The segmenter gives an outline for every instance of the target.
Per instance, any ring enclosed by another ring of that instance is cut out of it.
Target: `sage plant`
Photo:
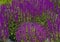
[[[10,15],[6,16],[8,15],[4,14],[5,9],[4,11],[5,7],[6,6],[1,6],[0,17],[0,41],[5,42],[7,42],[5,41],[9,38],[9,34],[8,25],[8,18],[6,18]],[[3,14],[2,12],[3,10]]]
[[[29,22],[25,22],[27,23],[22,23],[21,26],[20,25],[16,31],[16,38],[17,42],[41,42],[39,41],[44,42],[45,39],[46,41],[46,31],[43,26],[39,25],[40,24]]]

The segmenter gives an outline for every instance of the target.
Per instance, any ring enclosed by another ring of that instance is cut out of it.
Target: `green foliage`
[[[0,0],[0,5],[5,4],[13,3],[12,2],[12,0]]]
[[[39,17],[39,16],[35,18],[35,21],[43,25],[46,23],[46,15],[44,14],[43,13],[41,17]]]
[[[60,42],[60,39],[57,39],[56,42]]]
[[[16,40],[15,35],[15,31],[17,27],[16,23],[13,21],[12,20],[10,24],[9,22],[9,29],[10,37],[9,38],[14,41]]]

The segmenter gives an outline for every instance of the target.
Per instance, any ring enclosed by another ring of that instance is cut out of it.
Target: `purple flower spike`
[[[20,7],[20,8],[23,11],[23,13],[25,13],[26,14],[26,12],[30,12],[30,14],[35,15],[37,14],[41,15],[43,10],[43,1],[40,0],[29,0],[29,1],[28,0],[24,0],[22,1],[22,0],[19,1],[16,1],[16,3],[13,4],[13,5],[15,4],[15,5],[18,5],[18,7]],[[15,2],[14,0],[13,2]],[[19,5],[18,4],[19,4]]]
[[[56,33],[57,31],[60,36],[60,14],[58,14],[58,16],[55,22],[56,26]]]
[[[48,30],[47,34],[49,35],[47,35],[50,40],[52,34],[51,34],[53,31],[53,25],[50,20],[47,20],[47,25],[48,23],[47,32]]]
[[[36,23],[32,23],[26,22],[27,23],[23,23],[16,31],[16,38],[17,42],[23,42],[21,41],[28,42],[41,42],[39,41],[43,42],[46,38],[46,31],[43,26],[40,25]]]
[[[4,14],[0,13],[0,40],[2,40],[4,42],[5,42],[5,41],[9,36],[8,26],[8,22],[5,21],[8,19],[4,18]]]

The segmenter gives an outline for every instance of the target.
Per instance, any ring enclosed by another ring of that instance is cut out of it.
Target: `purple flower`
[[[59,31],[60,28],[59,27],[60,25],[59,14],[57,18],[56,16],[53,20],[47,19],[47,23],[48,27],[47,29],[48,33],[47,33],[49,38],[51,39],[52,38],[56,40],[56,33],[59,33],[60,29]],[[54,15],[56,15],[55,13]],[[51,17],[51,16],[50,15],[50,17]],[[54,17],[54,16],[53,15],[53,17]],[[54,21],[54,22],[53,23],[53,21]]]
[[[46,31],[43,26],[40,25],[36,23],[32,23],[26,22],[27,23],[22,23],[20,27],[19,25],[19,27],[16,31],[16,38],[17,42],[22,42],[20,41],[29,42],[27,41],[35,42],[39,41],[43,42],[44,39],[46,39]]]
[[[0,16],[0,40],[1,40],[5,41],[9,36],[8,25],[8,19],[5,15],[4,12],[5,8],[1,7]],[[2,13],[2,11],[3,11],[3,12]]]
[[[60,14],[58,14],[58,15],[55,22],[56,26],[56,33],[57,31],[60,35]]]

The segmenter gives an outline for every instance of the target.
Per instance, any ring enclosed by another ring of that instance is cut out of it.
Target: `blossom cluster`
[[[50,0],[12,0],[12,3],[10,4],[4,4],[0,6],[0,40],[3,40],[1,41],[5,42],[6,39],[9,38],[17,42],[45,42],[45,40],[49,39],[50,42],[53,42],[54,39],[54,42],[56,41],[57,42],[57,39],[59,42],[60,34],[60,6],[59,5],[60,3],[55,0],[56,1]]]

